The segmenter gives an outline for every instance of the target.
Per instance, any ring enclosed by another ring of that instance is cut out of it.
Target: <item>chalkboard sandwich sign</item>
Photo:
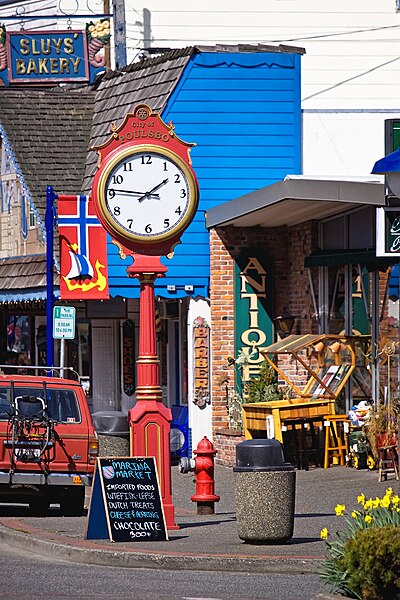
[[[85,539],[109,539],[114,542],[153,541],[161,541],[168,540],[168,536],[166,526],[156,466],[154,457],[114,457],[97,459],[91,498],[89,508]]]

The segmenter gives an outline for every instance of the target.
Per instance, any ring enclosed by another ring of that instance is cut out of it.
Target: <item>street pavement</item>
[[[108,540],[84,540],[87,517],[63,517],[56,506],[51,508],[49,516],[43,518],[30,516],[28,507],[22,506],[0,505],[0,541],[42,555],[83,563],[112,566],[165,568],[170,569],[194,569],[206,571],[224,571],[294,573],[317,572],[319,563],[324,556],[325,544],[320,538],[320,530],[326,526],[331,533],[343,526],[343,518],[335,516],[334,510],[337,503],[344,504],[351,510],[357,508],[357,496],[362,492],[369,498],[384,495],[386,488],[390,486],[398,493],[399,483],[389,474],[388,481],[379,483],[377,472],[336,466],[327,469],[313,468],[308,471],[300,470],[296,472],[296,500],[293,538],[284,544],[263,544],[245,543],[238,536],[237,531],[234,486],[234,474],[232,468],[215,465],[215,493],[221,496],[220,502],[215,505],[215,514],[206,516],[197,515],[197,505],[189,499],[195,492],[195,481],[193,473],[181,474],[177,465],[172,467],[172,494],[175,511],[175,520],[180,529],[169,531],[169,542],[148,542],[114,543]]]

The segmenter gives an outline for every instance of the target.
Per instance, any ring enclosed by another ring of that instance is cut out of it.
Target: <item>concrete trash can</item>
[[[236,465],[233,469],[234,473],[237,528],[239,537],[246,542],[252,543],[277,544],[286,542],[293,536],[295,499],[295,488],[296,474],[293,465],[284,461],[282,445],[276,439],[252,439],[239,443],[236,447]]]
[[[99,457],[126,457],[130,455],[130,441],[128,415],[120,411],[99,411],[92,414],[92,418],[93,424],[97,432],[99,440]]]

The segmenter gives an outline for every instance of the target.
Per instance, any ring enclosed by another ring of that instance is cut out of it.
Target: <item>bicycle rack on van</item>
[[[11,410],[6,440],[4,440],[4,446],[11,451],[11,464],[10,475],[15,471],[17,462],[41,464],[47,473],[48,464],[55,458],[48,451],[55,447],[55,425],[58,423],[47,415],[46,388],[44,383],[44,398],[28,395],[15,395],[15,387],[11,381]]]

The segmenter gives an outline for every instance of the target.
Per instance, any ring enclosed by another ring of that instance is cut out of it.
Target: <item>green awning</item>
[[[366,267],[369,271],[373,271],[377,270],[384,271],[391,265],[399,261],[399,256],[393,257],[377,257],[375,249],[373,250],[317,250],[311,253],[311,255],[305,258],[305,267],[328,266],[337,266],[353,264],[360,264]]]

